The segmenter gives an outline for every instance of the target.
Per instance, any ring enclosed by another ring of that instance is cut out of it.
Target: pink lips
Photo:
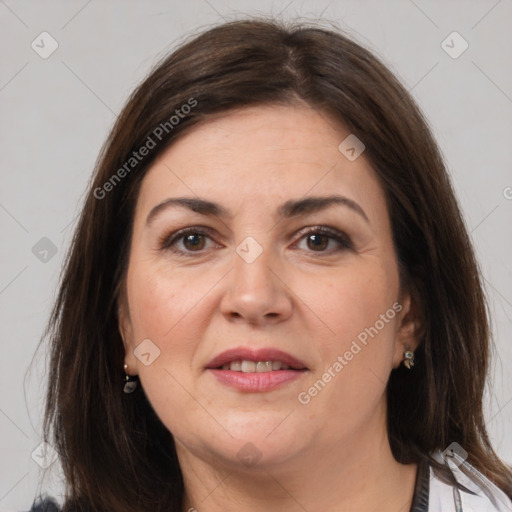
[[[253,350],[241,347],[226,351],[217,356],[209,362],[206,368],[210,372],[216,377],[219,382],[227,386],[243,392],[266,392],[293,381],[302,377],[308,369],[303,362],[285,352],[273,348]],[[222,365],[236,361],[242,361],[244,360],[257,362],[260,361],[279,361],[291,367],[287,370],[279,370],[267,372],[252,372],[248,373],[221,369]]]

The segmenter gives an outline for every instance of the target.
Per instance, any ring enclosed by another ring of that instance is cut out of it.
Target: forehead
[[[310,194],[315,195],[342,193],[359,202],[365,202],[371,210],[384,207],[383,194],[373,170],[364,153],[354,161],[350,161],[339,150],[340,143],[350,135],[350,131],[324,112],[307,107],[283,106],[258,106],[240,109],[214,116],[194,127],[163,152],[148,171],[142,183],[137,206],[137,212],[147,212],[157,203],[169,197],[180,195],[206,197],[234,209],[254,203],[266,208],[274,201],[281,203],[290,197],[297,198]]]
[[[293,161],[300,163],[303,157],[307,157],[306,164],[316,157],[326,157],[329,152],[332,159],[339,157],[338,145],[341,137],[346,130],[342,125],[323,112],[304,106],[283,106],[271,105],[244,108],[218,114],[199,124],[170,148],[167,154],[176,159],[187,153],[194,152],[194,161],[206,165],[213,154],[220,161],[229,161],[234,155],[246,165],[250,165],[250,159],[243,156],[257,157],[259,162],[265,162],[271,165]]]

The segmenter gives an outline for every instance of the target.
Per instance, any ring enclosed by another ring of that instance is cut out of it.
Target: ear
[[[398,368],[404,359],[404,352],[409,350],[414,352],[419,345],[421,333],[421,317],[418,303],[414,299],[410,291],[403,294],[399,303],[402,307],[399,313],[397,321],[397,327],[395,347],[395,351],[393,359],[393,369]]]
[[[127,372],[131,375],[136,375],[137,361],[134,355],[134,339],[133,328],[129,311],[128,303],[123,293],[118,302],[118,309],[117,313],[118,321],[118,329],[123,342],[125,353],[124,362],[128,367]]]

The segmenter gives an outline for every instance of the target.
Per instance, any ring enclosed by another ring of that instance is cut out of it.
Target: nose
[[[277,324],[287,319],[292,315],[293,301],[293,295],[287,283],[276,257],[272,255],[270,249],[263,249],[262,253],[253,261],[249,262],[235,252],[232,270],[229,274],[226,291],[221,302],[221,312],[231,322],[244,322],[254,325]]]

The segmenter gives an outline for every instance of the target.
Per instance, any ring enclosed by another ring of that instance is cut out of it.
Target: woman
[[[145,511],[296,510],[365,511],[512,510],[512,473],[490,447],[482,412],[482,397],[488,365],[489,327],[478,267],[442,158],[421,113],[408,93],[371,53],[339,33],[302,25],[290,26],[258,19],[226,23],[193,38],[161,62],[132,95],[104,146],[75,235],[48,331],[52,347],[45,425],[46,439],[59,451],[67,484],[65,511]]]

